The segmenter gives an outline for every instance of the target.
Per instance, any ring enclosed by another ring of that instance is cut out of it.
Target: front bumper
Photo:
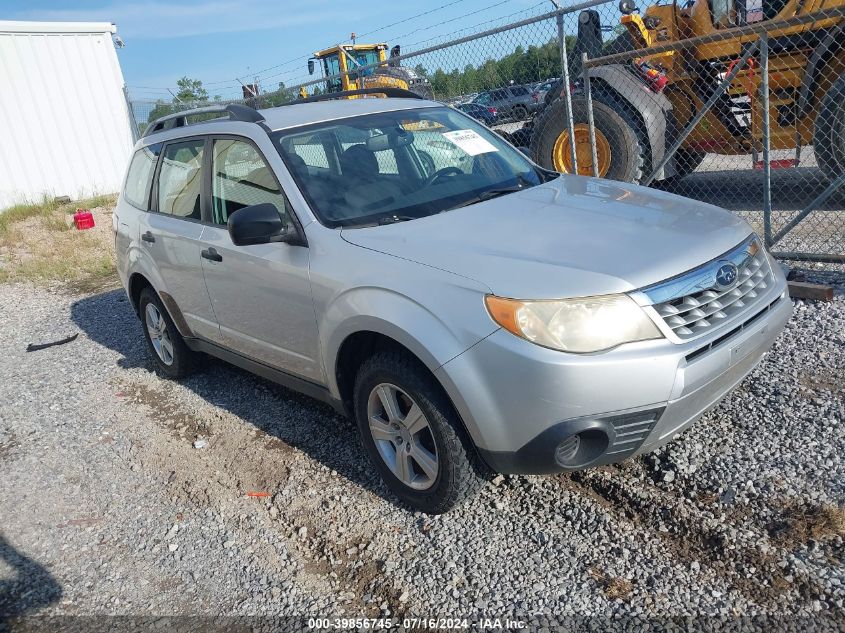
[[[792,314],[792,305],[782,281],[763,305],[734,328],[685,344],[674,344],[664,339],[625,345],[609,352],[587,355],[566,354],[542,348],[500,330],[441,367],[437,374],[462,417],[482,457],[494,471],[509,473],[545,473],[582,468],[619,461],[627,457],[649,451],[677,436],[736,386],[759,363]]]

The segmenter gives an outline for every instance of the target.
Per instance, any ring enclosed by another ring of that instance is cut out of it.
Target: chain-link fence
[[[605,4],[580,13],[574,73],[571,78],[574,153],[568,140],[566,100],[555,102],[533,124],[531,145],[535,159],[562,170],[596,175],[650,185],[732,209],[752,223],[775,253],[785,259],[845,263],[845,52],[843,48],[844,2],[797,3],[748,1],[742,2],[659,3],[638,14],[631,6]]]
[[[444,39],[412,42],[412,51],[373,60],[368,51],[346,46],[282,74],[286,82],[270,93],[245,86],[246,99],[236,101],[261,109],[338,90],[374,86],[401,86],[464,110],[530,153],[539,164],[563,171],[645,184],[729,208],[750,221],[781,258],[841,264],[845,259],[845,0],[790,1],[730,0],[656,4],[637,11],[630,0],[619,3],[594,0],[538,14],[528,11]],[[132,101],[130,107],[141,130],[156,117],[201,104]]]

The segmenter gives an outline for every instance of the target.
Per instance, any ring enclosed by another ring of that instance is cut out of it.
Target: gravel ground
[[[121,290],[83,296],[19,285],[0,285],[0,558],[0,615],[63,614],[368,615],[523,617],[537,624],[571,615],[615,615],[776,614],[833,618],[834,627],[845,624],[842,507],[845,503],[845,285],[832,303],[797,303],[795,316],[765,361],[731,395],[679,439],[656,453],[612,467],[550,477],[496,477],[474,501],[445,516],[429,517],[398,507],[372,472],[350,424],[324,406],[211,359],[202,372],[179,384],[152,374],[138,322]],[[76,331],[79,339],[62,346],[26,353],[26,344],[59,339]]]

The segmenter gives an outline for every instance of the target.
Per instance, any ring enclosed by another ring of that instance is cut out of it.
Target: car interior
[[[283,158],[314,208],[330,224],[342,224],[351,220],[401,211],[403,215],[419,217],[440,211],[454,203],[456,197],[469,197],[476,191],[513,178],[513,171],[497,151],[472,156],[443,139],[441,134],[429,130],[410,131],[400,127],[361,130],[341,125],[318,132],[284,137],[281,146]]]

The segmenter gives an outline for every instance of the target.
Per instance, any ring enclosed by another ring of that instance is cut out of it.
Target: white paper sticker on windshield
[[[466,129],[442,133],[442,136],[457,146],[467,154],[471,156],[497,151],[495,146],[472,130]]]

